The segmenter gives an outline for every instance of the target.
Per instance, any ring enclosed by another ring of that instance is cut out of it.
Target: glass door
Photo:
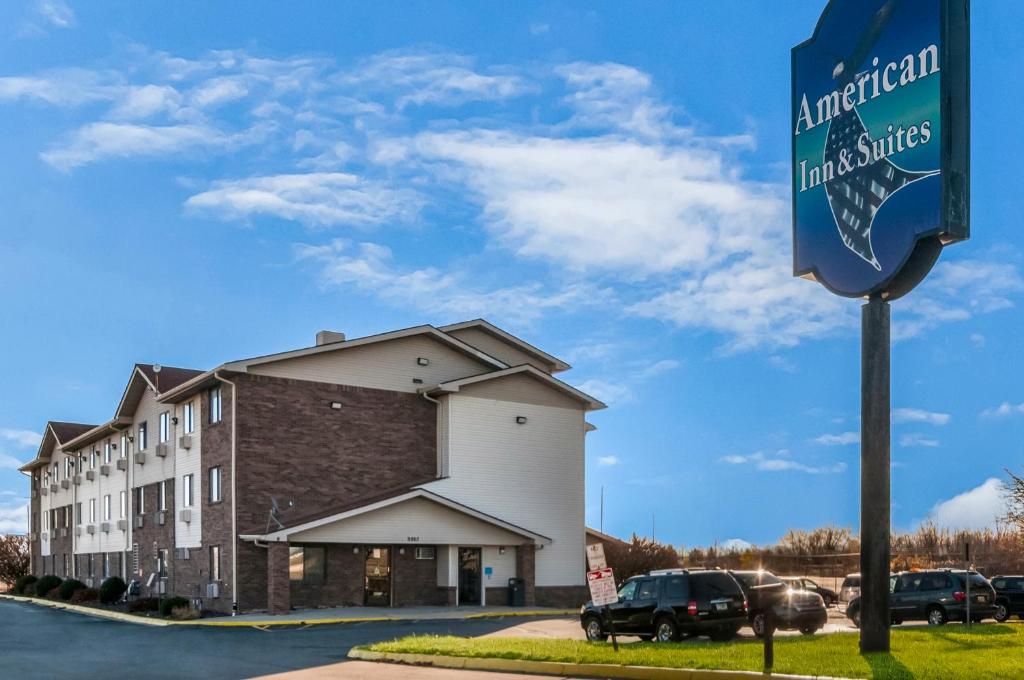
[[[463,605],[481,605],[481,548],[459,548],[458,590],[458,604]]]
[[[387,607],[391,605],[391,574],[390,551],[388,547],[369,547],[366,552],[365,569],[365,605],[370,606],[376,606]]]

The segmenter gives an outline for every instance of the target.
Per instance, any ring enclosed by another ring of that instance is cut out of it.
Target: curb
[[[429,618],[404,616],[321,618],[284,620],[271,618],[240,621],[227,616],[222,620],[215,619],[178,621],[152,618],[40,598],[0,594],[0,599],[29,603],[54,609],[61,609],[95,617],[135,624],[160,627],[173,626],[232,627],[251,627],[264,628],[268,627],[329,625],[350,623],[391,622],[417,620],[434,620]],[[562,616],[574,614],[575,610],[529,610],[510,612],[485,612],[458,617],[441,617],[435,620],[472,620],[506,617],[552,616]]]
[[[608,678],[626,680],[751,680],[755,678],[774,678],[780,680],[846,680],[842,678],[785,674],[767,674],[755,671],[743,671],[667,668],[636,666],[520,660],[493,658],[477,658],[377,652],[355,647],[348,654],[349,659],[463,670],[494,671],[581,678]]]

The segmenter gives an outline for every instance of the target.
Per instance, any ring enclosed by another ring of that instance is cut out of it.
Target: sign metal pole
[[[878,296],[872,296],[862,308],[861,481],[861,621],[860,648],[862,652],[888,652],[890,648],[890,593],[889,588],[890,556],[890,304]]]

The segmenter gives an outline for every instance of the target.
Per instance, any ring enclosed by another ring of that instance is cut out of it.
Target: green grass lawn
[[[970,633],[961,625],[892,630],[891,654],[859,654],[857,634],[837,634],[775,638],[775,672],[860,678],[956,680],[1024,679],[1024,625],[1014,624],[1004,625],[975,625]],[[571,640],[510,638],[470,638],[426,636],[414,636],[368,646],[371,651],[437,655],[668,667],[762,671],[763,647],[759,641],[739,641],[727,643],[694,642],[676,644],[634,643],[621,645],[617,655],[609,644]]]

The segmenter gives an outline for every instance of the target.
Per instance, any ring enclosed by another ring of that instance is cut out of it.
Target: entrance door
[[[458,588],[458,601],[460,605],[481,605],[481,548],[459,548]]]
[[[376,606],[387,607],[391,605],[391,574],[390,551],[388,547],[369,547],[366,554],[365,567],[365,605],[370,606]]]

